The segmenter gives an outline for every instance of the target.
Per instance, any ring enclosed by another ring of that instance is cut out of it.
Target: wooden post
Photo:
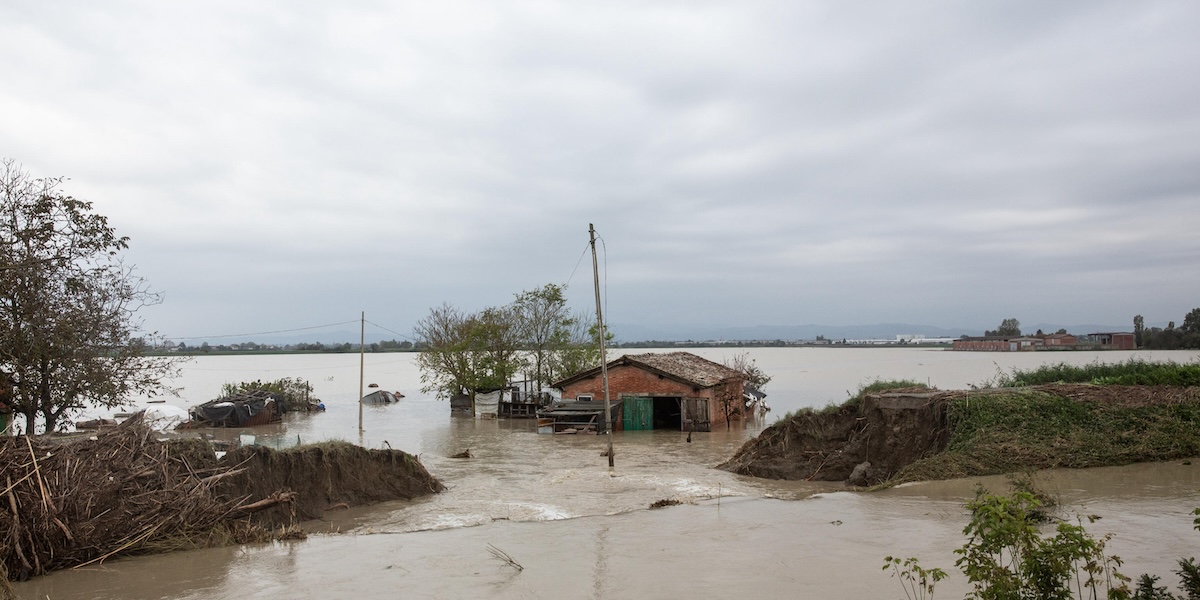
[[[598,267],[595,243],[595,232],[593,224],[589,224],[589,233],[593,267],[599,345],[601,362],[601,369],[605,404],[604,405],[604,413],[606,425],[605,430],[608,441],[608,463],[610,468],[614,467],[614,455],[612,441],[612,432],[613,428],[607,369],[607,358],[605,348],[605,330],[603,322],[601,298],[598,274]]]
[[[358,396],[359,400],[358,413],[358,426],[361,445],[363,433],[363,407],[365,348],[365,311],[361,312],[360,329],[360,378]]]

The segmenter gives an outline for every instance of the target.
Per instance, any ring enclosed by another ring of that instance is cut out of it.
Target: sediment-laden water
[[[176,385],[183,388],[179,405],[195,404],[215,397],[223,382],[302,376],[312,381],[329,412],[310,416],[292,415],[280,426],[235,432],[275,446],[337,437],[372,447],[391,446],[420,455],[423,463],[450,487],[444,494],[339,513],[319,528],[339,533],[286,544],[216,549],[120,560],[17,584],[25,598],[325,598],[336,597],[661,598],[696,594],[816,598],[902,597],[898,584],[880,570],[884,555],[921,556],[923,564],[953,571],[953,549],[962,544],[963,505],[976,481],[927,482],[874,494],[840,492],[837,485],[758,480],[711,469],[766,423],[692,436],[670,431],[624,432],[615,435],[616,469],[608,469],[603,437],[537,435],[532,422],[451,417],[446,403],[421,393],[411,354],[368,355],[367,380],[408,395],[400,404],[365,408],[361,437],[358,430],[357,355],[296,355],[200,358],[190,363]],[[1049,473],[1042,484],[1080,513],[1104,517],[1088,529],[1115,535],[1110,547],[1126,561],[1126,573],[1154,572],[1170,583],[1175,559],[1200,553],[1200,533],[1192,530],[1190,511],[1200,504],[1200,467],[1172,463]],[[1045,361],[1081,363],[1129,358],[1129,353],[996,354],[913,349],[767,349],[750,351],[760,367],[777,377],[767,389],[774,410],[764,422],[800,407],[838,402],[861,384],[877,378],[911,378],[952,389],[983,381],[1002,369]],[[1147,360],[1196,360],[1196,352],[1138,353]],[[966,582],[956,576],[942,584],[938,597],[960,597]],[[506,551],[526,569],[518,572],[489,554],[489,543]],[[650,503],[670,498],[683,504],[650,511]],[[734,351],[696,351],[718,361]],[[1003,477],[981,480],[997,491],[1004,488]],[[469,447],[474,459],[447,458]]]

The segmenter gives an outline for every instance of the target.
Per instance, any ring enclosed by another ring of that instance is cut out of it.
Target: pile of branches
[[[0,569],[15,581],[55,570],[98,563],[112,556],[273,539],[276,533],[252,523],[244,516],[262,506],[263,501],[248,503],[249,498],[224,495],[217,490],[220,481],[239,473],[238,465],[219,465],[207,444],[201,440],[165,443],[157,440],[154,433],[137,418],[91,438],[68,442],[26,436],[3,438],[0,450]],[[289,501],[283,494],[267,500],[271,505]]]

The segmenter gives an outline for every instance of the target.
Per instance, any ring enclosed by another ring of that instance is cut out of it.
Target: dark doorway
[[[653,408],[653,429],[682,430],[681,398],[675,397],[657,397],[653,399],[654,403]]]

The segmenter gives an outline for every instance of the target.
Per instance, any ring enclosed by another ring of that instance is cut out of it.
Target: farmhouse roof
[[[744,377],[742,373],[736,370],[687,352],[672,352],[668,353],[650,353],[622,356],[608,363],[609,370],[619,366],[633,366],[700,388],[712,387],[732,378]],[[600,372],[600,368],[596,367],[576,374],[553,384],[552,387],[560,388],[576,381],[593,377]]]

